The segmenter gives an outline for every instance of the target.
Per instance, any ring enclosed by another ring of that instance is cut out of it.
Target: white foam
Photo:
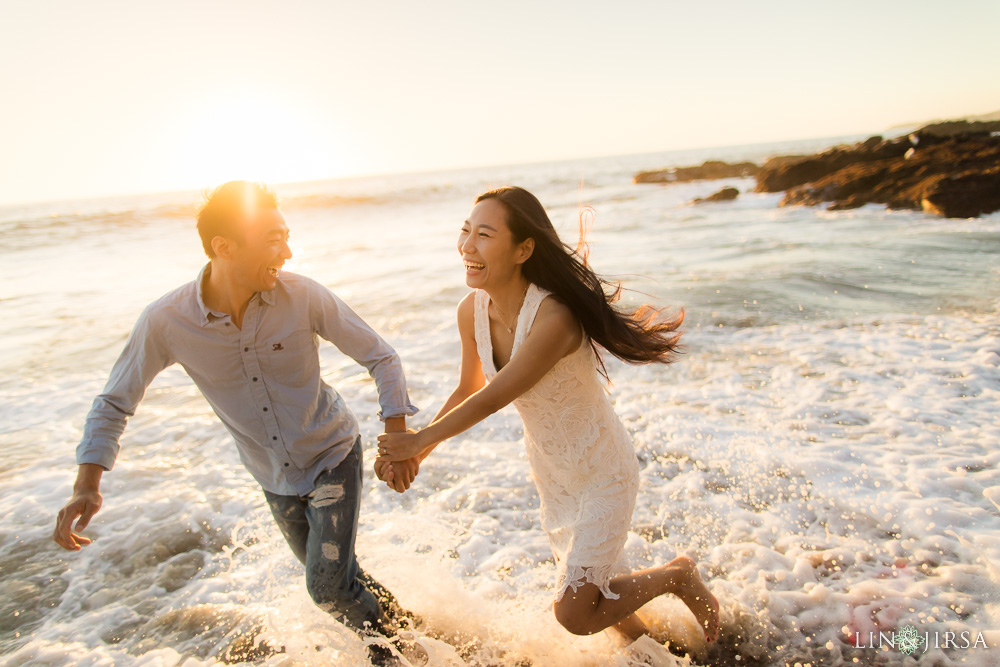
[[[966,283],[945,270],[973,238],[997,239],[1000,218],[914,226],[918,215],[868,210],[835,214],[776,208],[774,196],[742,195],[737,205],[693,209],[682,205],[704,186],[641,189],[628,183],[629,167],[608,163],[583,196],[599,204],[592,257],[602,271],[631,275],[628,284],[688,308],[687,353],[673,366],[634,367],[609,361],[615,407],[633,435],[642,464],[642,484],[626,553],[635,568],[662,563],[682,553],[695,557],[721,605],[721,640],[694,659],[725,664],[833,664],[871,657],[851,641],[911,624],[926,632],[984,632],[991,646],[999,644],[1000,463],[1000,345],[996,285],[970,254]],[[102,246],[120,259],[74,293],[58,263],[61,253],[30,249],[11,257],[10,266],[40,266],[50,274],[43,285],[20,285],[0,331],[6,350],[0,361],[8,379],[0,389],[0,495],[0,646],[9,665],[209,665],[250,636],[285,652],[255,654],[256,665],[336,665],[364,660],[364,643],[310,603],[300,566],[285,545],[228,436],[182,371],[173,367],[159,377],[128,428],[118,466],[104,478],[105,505],[86,533],[97,540],[79,553],[62,553],[49,539],[55,514],[68,497],[74,473],[73,452],[91,397],[97,393],[132,321],[146,302],[194,275],[201,262],[192,233],[147,227],[127,242],[119,231],[87,241],[80,263]],[[425,463],[411,492],[398,496],[366,476],[357,551],[363,566],[429,623],[415,638],[432,657],[431,664],[627,664],[625,654],[603,637],[573,638],[557,624],[551,611],[555,566],[542,528],[517,416],[508,408],[444,445]],[[453,241],[473,193],[512,175],[499,170],[470,175],[439,195],[421,195],[417,186],[378,204],[301,211],[290,217],[300,270],[332,286],[397,347],[408,371],[412,398],[426,409],[413,423],[424,424],[452,390],[459,355],[453,308],[465,291]],[[376,429],[376,388],[362,370],[331,347],[322,348],[323,371],[360,417],[370,462]],[[541,194],[561,229],[573,231],[578,165],[519,171]],[[937,648],[920,655],[921,664],[992,664],[991,652]],[[681,621],[685,612],[667,599],[649,608],[655,624]],[[166,274],[141,271],[162,246],[180,257]],[[857,256],[875,247],[882,254],[862,277]],[[927,265],[906,270],[917,249]]]

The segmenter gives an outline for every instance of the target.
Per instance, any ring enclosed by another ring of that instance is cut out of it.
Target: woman
[[[571,633],[586,635],[613,628],[634,641],[647,630],[633,612],[653,598],[670,592],[678,596],[694,614],[711,642],[718,632],[718,603],[699,577],[694,561],[681,556],[668,564],[629,574],[623,566],[623,551],[638,488],[638,464],[630,439],[614,412],[598,373],[601,348],[630,363],[670,362],[678,344],[680,320],[657,321],[658,312],[646,306],[630,313],[612,307],[621,292],[620,285],[605,293],[606,282],[587,267],[583,233],[575,252],[563,245],[538,199],[522,188],[506,187],[480,194],[461,232],[457,248],[464,259],[467,285],[475,289],[458,304],[462,357],[459,383],[432,423],[421,431],[380,435],[376,473],[397,490],[408,487],[419,463],[439,442],[462,432],[513,401],[524,422],[526,447],[541,501],[541,520],[559,564],[559,584],[554,609],[557,620]]]

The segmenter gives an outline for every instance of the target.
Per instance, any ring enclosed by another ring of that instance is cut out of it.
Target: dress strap
[[[474,293],[474,330],[477,348],[481,360],[485,367],[492,369],[493,365],[493,355],[488,312],[489,300],[488,294],[483,290],[477,289]]]
[[[518,316],[517,326],[511,356],[515,353],[525,339],[531,327],[536,316],[541,303],[547,297],[552,293],[531,282],[526,292],[523,304]]]

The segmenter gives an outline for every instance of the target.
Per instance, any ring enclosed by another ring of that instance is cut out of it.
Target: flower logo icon
[[[911,625],[906,625],[899,632],[895,634],[895,640],[899,650],[908,655],[915,652],[925,640],[919,633],[915,627]]]

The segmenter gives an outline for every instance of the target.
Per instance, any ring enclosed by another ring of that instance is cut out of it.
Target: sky
[[[1000,111],[1000,49],[995,47],[1000,5],[996,0],[787,2],[637,0],[465,2],[341,2],[337,0],[120,2],[111,0],[0,2],[0,204],[204,188],[237,178],[279,182],[673,150],[886,131],[892,125]]]

